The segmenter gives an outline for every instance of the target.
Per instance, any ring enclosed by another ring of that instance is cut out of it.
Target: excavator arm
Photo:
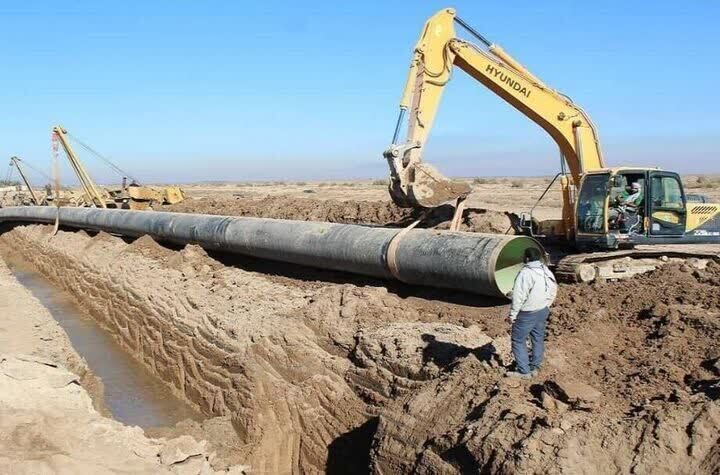
[[[471,188],[466,184],[449,180],[430,165],[422,161],[423,150],[435,118],[442,94],[456,66],[485,86],[545,130],[557,144],[568,168],[574,184],[578,184],[583,172],[605,167],[596,131],[589,117],[567,97],[548,87],[498,46],[488,41],[457,17],[453,9],[444,9],[429,19],[415,48],[406,85],[400,104],[400,113],[392,144],[384,154],[389,163],[391,175],[390,192],[394,202],[403,207],[433,207],[468,194]],[[572,225],[572,200],[569,177],[564,176],[562,183],[565,204],[563,214],[567,227]],[[486,49],[456,37],[454,23],[460,24],[484,45]],[[403,120],[407,113],[407,135],[404,142],[398,143]]]

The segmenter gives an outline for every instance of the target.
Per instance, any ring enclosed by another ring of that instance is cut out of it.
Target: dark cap
[[[542,252],[538,249],[534,247],[526,248],[523,255],[523,261],[526,263],[536,261],[542,261],[543,257]]]

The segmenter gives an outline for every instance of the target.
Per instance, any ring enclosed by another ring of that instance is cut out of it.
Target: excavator
[[[589,281],[599,278],[623,278],[657,267],[658,260],[693,257],[717,259],[720,252],[720,204],[709,203],[706,198],[686,195],[678,173],[654,168],[629,166],[608,168],[602,153],[597,129],[587,113],[567,96],[548,86],[498,45],[491,42],[458,16],[454,9],[446,8],[429,18],[414,49],[409,72],[400,103],[400,112],[391,144],[383,154],[390,167],[389,194],[398,207],[429,209],[454,201],[456,206],[455,224],[472,189],[467,183],[448,179],[433,166],[423,161],[422,156],[444,90],[450,81],[455,67],[466,73],[546,131],[559,148],[562,168],[539,199],[558,181],[562,198],[562,218],[540,221],[532,217],[532,212],[514,216],[515,232],[534,236],[546,247],[556,271],[564,280]],[[623,200],[631,188],[642,197],[631,211]],[[455,25],[464,30],[480,44],[456,37]],[[400,141],[400,135],[407,115],[406,140]]]
[[[179,203],[184,200],[184,193],[179,187],[173,186],[157,189],[140,185],[134,178],[129,185],[127,181],[127,174],[107,159],[101,156],[114,170],[123,175],[122,185],[120,190],[109,190],[99,186],[93,180],[85,167],[76,154],[70,142],[70,136],[66,129],[60,126],[56,126],[52,129],[53,151],[57,150],[59,144],[62,148],[71,166],[79,181],[84,193],[76,201],[76,205],[107,208],[127,208],[137,210],[149,209],[154,203],[167,204]],[[94,150],[83,144],[86,149],[98,155]]]

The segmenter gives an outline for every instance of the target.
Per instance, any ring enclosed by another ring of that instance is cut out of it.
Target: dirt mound
[[[276,472],[324,470],[361,473],[432,472],[585,472],[657,472],[672,466],[705,473],[719,470],[720,390],[720,293],[720,265],[711,262],[703,271],[688,264],[669,265],[631,281],[562,285],[550,320],[546,363],[538,379],[520,382],[503,378],[509,350],[507,306],[491,300],[446,292],[415,289],[369,279],[334,279],[325,274],[297,275],[275,262],[266,274],[224,265],[193,245],[176,252],[143,237],[130,244],[112,236],[62,232],[50,239],[44,226],[18,227],[1,238],[81,300],[91,313],[176,392],[208,413],[231,420],[238,436],[236,452],[256,470]]]
[[[35,264],[39,269],[81,300],[88,311],[143,363],[168,384],[169,388],[210,415],[230,416],[243,445],[236,450],[258,471],[281,472],[300,467],[323,467],[332,434],[344,432],[362,421],[362,404],[340,376],[349,362],[333,358],[317,346],[313,332],[291,317],[295,308],[304,306],[307,298],[303,290],[270,282],[259,275],[230,268],[218,269],[203,251],[190,247],[169,259],[145,239],[132,247],[119,239],[100,234],[92,238],[63,232],[49,239],[45,227],[17,228],[2,238]]]
[[[406,301],[380,287],[294,281],[223,266],[194,245],[176,252],[162,247],[145,237],[130,243],[103,233],[91,237],[86,234],[61,232],[50,238],[48,226],[26,226],[4,234],[1,241],[15,249],[47,276],[77,297],[92,316],[121,342],[131,353],[168,384],[169,388],[210,415],[229,417],[237,431],[239,443],[235,448],[239,458],[260,471],[323,470],[328,462],[330,447],[336,452],[335,439],[367,422],[367,406],[349,376],[356,370],[348,355],[356,345],[356,333],[385,324],[388,319],[450,321],[468,317],[459,306],[428,302],[408,308]]]
[[[184,202],[162,207],[163,211],[236,216],[249,216],[266,218],[304,220],[313,221],[322,221],[353,224],[379,224],[388,225],[410,219],[412,214],[411,210],[399,208],[390,202],[374,201],[348,201],[293,198],[278,196],[268,196],[264,198],[222,197],[210,197],[184,200]]]
[[[425,220],[420,227],[434,227],[440,229],[446,229],[451,221],[454,209],[450,206],[443,206],[435,209],[431,212],[427,210],[413,210],[400,208],[388,201],[361,201],[303,198],[279,196],[268,196],[264,198],[221,197],[191,198],[177,204],[162,207],[162,211],[235,216],[247,216],[278,219],[290,219],[308,221],[321,221],[346,224],[364,224],[394,227],[405,227],[421,217]],[[501,233],[512,233],[509,215],[501,212],[476,208],[470,208],[465,211],[462,227],[463,231]]]
[[[0,190],[0,208],[4,207],[19,206],[33,205],[32,197],[29,193],[25,191],[9,190]]]
[[[0,466],[17,474],[56,473],[172,473],[203,474],[216,473],[211,466],[212,457],[205,441],[199,442],[188,436],[169,440],[147,438],[139,427],[129,427],[99,414],[94,410],[88,393],[78,383],[78,377],[55,363],[30,356],[1,354],[0,360],[0,430],[4,436],[0,440]],[[244,473],[241,467],[234,467],[235,473]]]
[[[243,473],[243,467],[219,462],[212,452],[219,448],[214,443],[212,449],[203,440],[210,430],[194,431],[195,439],[188,437],[185,427],[176,431],[161,438],[148,438],[140,428],[127,426],[111,419],[103,404],[102,384],[89,369],[84,359],[74,350],[67,335],[45,307],[19,282],[0,257],[0,349],[0,430],[0,472],[18,474],[55,473],[168,473],[207,474],[231,468],[236,473]],[[221,440],[218,434],[212,434],[215,440]],[[211,420],[202,423],[209,427]]]
[[[383,473],[416,471],[438,473],[462,471],[513,472],[583,472],[591,466],[596,473],[659,472],[671,467],[684,467],[690,472],[710,473],[719,470],[718,450],[720,425],[720,347],[720,295],[717,288],[720,266],[712,262],[704,272],[687,266],[669,266],[631,281],[563,286],[551,318],[546,364],[537,381],[525,382],[503,379],[494,368],[497,355],[472,353],[458,359],[441,374],[388,405],[380,414],[371,457],[374,470]]]
[[[650,274],[615,283],[597,283],[572,287],[573,292],[562,292],[554,309],[555,324],[551,328],[551,338],[569,355],[583,354],[582,360],[575,357],[566,359],[567,371],[597,387],[604,387],[609,396],[614,396],[616,400],[607,402],[618,411],[626,412],[640,408],[649,401],[666,398],[678,391],[692,391],[696,384],[709,376],[703,365],[706,360],[720,357],[720,348],[712,341],[720,341],[720,293],[717,288],[720,277],[720,264],[711,261],[705,270],[694,269],[687,265],[670,265]],[[591,366],[581,364],[581,360],[597,362]]]

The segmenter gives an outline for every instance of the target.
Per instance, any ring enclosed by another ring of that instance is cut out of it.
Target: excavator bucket
[[[424,163],[419,163],[414,166],[414,178],[411,183],[409,190],[409,200],[420,206],[430,208],[465,197],[472,191],[471,186],[467,183],[449,179],[443,175],[434,166]]]

